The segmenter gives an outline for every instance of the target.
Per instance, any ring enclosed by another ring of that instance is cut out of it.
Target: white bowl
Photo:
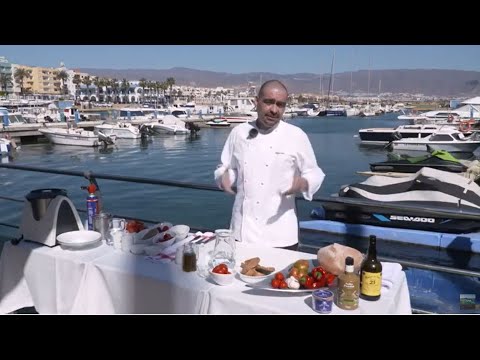
[[[178,238],[176,233],[175,232],[171,230],[167,230],[167,231],[162,232],[153,237],[151,241],[154,245],[158,245],[162,247],[163,248],[165,248],[171,245],[175,242],[176,242]],[[169,234],[172,238],[168,240],[163,240],[166,234]]]
[[[57,236],[57,240],[63,247],[76,248],[82,248],[96,243],[101,241],[102,237],[101,233],[95,231],[85,230],[80,230],[76,231],[72,231],[63,233]]]
[[[239,272],[239,276],[241,280],[247,283],[258,283],[263,281],[271,277],[272,277],[273,273],[268,275],[256,276],[251,276],[240,273]]]
[[[190,227],[186,225],[176,225],[168,229],[175,232],[177,236],[177,241],[181,240],[187,237],[189,233],[190,229]]]
[[[209,272],[211,277],[213,281],[219,285],[224,286],[231,284],[233,282],[236,272],[235,270],[231,269],[229,269],[230,274],[220,274],[212,272],[213,269],[210,269]]]

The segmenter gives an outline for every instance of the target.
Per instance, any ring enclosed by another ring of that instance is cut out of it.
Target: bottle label
[[[381,285],[382,273],[374,273],[363,271],[362,270],[361,293],[368,296],[379,296],[381,293]]]

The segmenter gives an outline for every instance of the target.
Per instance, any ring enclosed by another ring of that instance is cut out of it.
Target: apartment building
[[[1,79],[0,84],[0,91],[9,94],[13,93],[13,82],[12,69],[12,65],[5,57],[1,56],[0,57],[0,75]]]
[[[48,95],[57,95],[61,94],[62,83],[60,79],[57,79],[57,74],[59,70],[54,68],[35,67],[17,64],[12,64],[13,81],[14,81],[13,91],[16,93],[21,93],[20,85],[14,75],[17,69],[24,69],[30,72],[30,76],[24,79],[23,86],[25,91],[35,94]]]

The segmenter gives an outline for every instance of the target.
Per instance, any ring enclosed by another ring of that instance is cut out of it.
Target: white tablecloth
[[[23,242],[16,246],[5,244],[0,261],[0,313],[8,313],[23,307],[35,306],[39,313],[64,314],[117,314],[146,313],[249,314],[318,314],[311,308],[311,295],[307,293],[292,294],[251,288],[238,278],[229,286],[217,286],[209,278],[203,279],[195,273],[185,273],[173,262],[153,262],[143,257],[116,251],[104,244],[94,249],[71,251],[58,247],[50,248],[37,244]],[[398,264],[384,263],[384,276],[389,273],[391,288],[382,288],[381,300],[373,302],[361,300],[359,310],[345,312],[334,305],[333,314],[411,314],[409,294],[405,275]],[[259,249],[245,248],[240,244],[237,249],[237,264],[246,259],[257,256],[261,258],[261,264],[275,266],[277,271],[286,268],[298,259],[314,259],[317,255],[277,249]]]

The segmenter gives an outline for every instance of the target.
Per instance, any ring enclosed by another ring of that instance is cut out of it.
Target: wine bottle
[[[346,257],[345,262],[345,272],[339,275],[338,279],[338,283],[337,292],[338,290],[337,306],[343,309],[348,310],[354,310],[358,308],[359,302],[359,294],[360,280],[358,274],[354,272],[354,259],[351,257]]]
[[[368,252],[366,257],[363,261],[361,267],[361,286],[360,297],[365,300],[374,301],[379,299],[381,295],[382,273],[382,264],[378,261],[377,257],[376,248],[376,235],[370,235],[369,240],[369,245]]]

